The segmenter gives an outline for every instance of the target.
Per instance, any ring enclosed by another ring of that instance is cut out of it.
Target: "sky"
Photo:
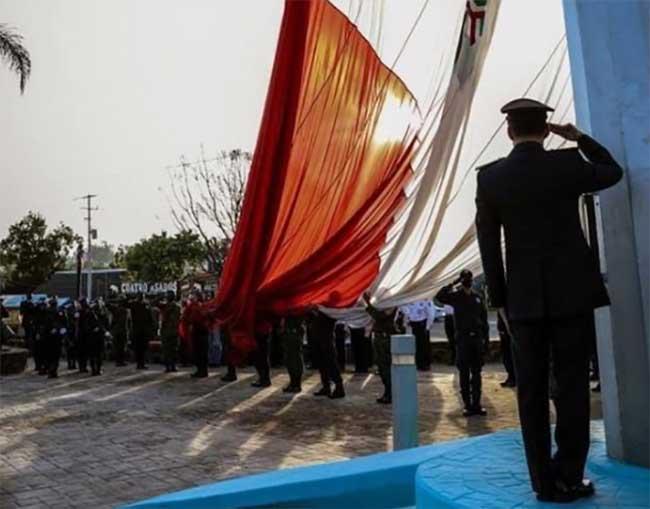
[[[207,155],[237,147],[253,151],[262,113],[283,7],[283,0],[0,0],[0,21],[18,29],[31,55],[33,70],[24,95],[19,94],[17,76],[0,64],[0,113],[2,132],[0,139],[0,239],[11,225],[30,210],[42,212],[52,226],[62,220],[80,233],[85,232],[82,203],[73,199],[89,193],[97,194],[94,221],[100,239],[115,245],[132,243],[160,230],[175,231],[164,191],[168,186],[167,166],[177,164],[181,154],[192,160],[198,159],[202,143]],[[530,0],[504,0],[493,45],[504,48],[485,68],[483,80],[489,83],[486,94],[502,101],[503,76],[513,72],[512,51],[527,33],[537,30],[540,36],[527,38],[524,61],[529,58],[535,67],[563,33],[561,0],[540,3]],[[429,33],[425,16],[403,58],[430,80],[431,68],[425,56],[418,53],[418,40],[426,39]],[[385,0],[392,10],[385,20],[400,20],[408,27],[423,0]],[[485,99],[475,107],[490,125],[494,124],[496,103]],[[435,8],[456,10],[460,0],[447,0],[429,5],[429,16],[435,23]],[[512,80],[512,93],[531,77],[524,73]],[[535,8],[535,23],[520,23]],[[499,147],[506,148],[506,139],[499,139]]]

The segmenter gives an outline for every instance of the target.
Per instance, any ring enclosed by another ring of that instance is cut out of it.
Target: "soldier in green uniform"
[[[126,365],[126,347],[128,343],[129,333],[131,327],[129,310],[125,306],[126,300],[123,295],[116,300],[112,300],[107,303],[107,307],[111,314],[110,329],[113,340],[113,345],[115,365],[121,367]]]
[[[367,293],[363,295],[366,305],[366,310],[373,319],[373,331],[376,361],[380,377],[384,386],[384,394],[376,400],[381,404],[392,404],[391,363],[391,334],[404,333],[404,329],[398,318],[398,309],[396,308],[381,310],[374,307],[370,302],[370,297]]]
[[[181,314],[181,309],[176,298],[175,292],[169,291],[166,296],[166,300],[161,303],[159,307],[161,315],[161,338],[163,355],[163,359],[166,367],[165,372],[177,372],[176,365],[179,346],[178,328]]]
[[[284,355],[284,362],[288,372],[290,380],[289,385],[284,388],[282,392],[289,393],[297,393],[301,392],[301,383],[303,372],[302,343],[304,332],[303,321],[301,317],[287,317],[283,319],[282,328],[282,335]]]

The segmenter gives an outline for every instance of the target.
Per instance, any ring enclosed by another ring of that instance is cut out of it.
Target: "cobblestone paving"
[[[201,381],[188,378],[189,368],[174,374],[164,374],[158,365],[145,372],[136,372],[133,366],[118,369],[108,365],[103,376],[94,378],[63,370],[55,381],[31,373],[0,379],[0,508],[102,508],[221,479],[266,470],[347,458],[387,450],[391,440],[391,408],[377,405],[374,400],[381,388],[378,376],[344,374],[348,397],[343,400],[324,400],[310,395],[318,385],[318,374],[308,371],[303,393],[293,397],[280,392],[288,380],[283,370],[273,370],[273,387],[259,391],[249,386],[255,373],[244,369],[238,381],[228,385],[219,380],[220,369]],[[431,373],[418,373],[420,440],[422,444],[485,433],[517,425],[514,392],[497,385],[504,375],[496,364],[487,366],[484,376],[484,402],[489,414],[488,418],[463,419],[454,369],[435,364]],[[594,398],[594,413],[599,414],[600,400]]]

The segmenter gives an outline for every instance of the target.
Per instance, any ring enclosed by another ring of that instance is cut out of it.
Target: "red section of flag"
[[[379,267],[379,254],[395,212],[404,199],[403,188],[410,175],[416,132],[415,101],[406,87],[379,59],[371,46],[343,14],[325,0],[301,1],[287,0],[270,85],[247,186],[241,217],[215,300],[206,304],[218,319],[230,328],[234,345],[243,351],[254,348],[253,332],[265,327],[274,318],[302,312],[310,305],[321,304],[332,307],[351,306],[377,275]]]

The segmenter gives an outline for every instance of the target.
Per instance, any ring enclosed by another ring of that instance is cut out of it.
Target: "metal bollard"
[[[418,409],[417,386],[417,375],[415,367],[415,339],[413,335],[392,335],[391,340],[392,363],[391,368],[392,390],[393,426],[393,449],[397,450],[415,447],[418,445]]]

